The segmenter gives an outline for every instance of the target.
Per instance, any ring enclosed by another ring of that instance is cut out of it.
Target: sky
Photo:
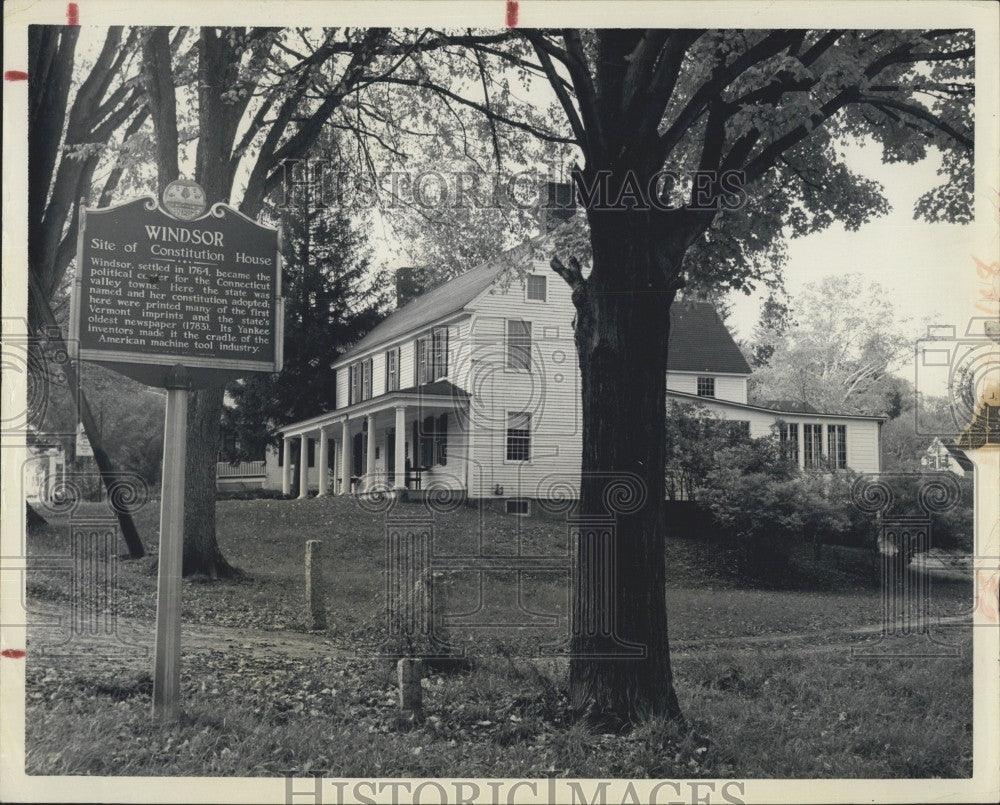
[[[969,226],[954,224],[932,224],[913,218],[913,207],[920,195],[941,182],[935,174],[940,160],[934,155],[915,165],[882,165],[880,147],[873,145],[850,149],[847,160],[851,168],[882,183],[892,212],[871,221],[852,233],[838,223],[821,232],[790,241],[784,275],[787,290],[792,301],[803,286],[829,276],[859,271],[884,286],[891,299],[899,321],[911,320],[910,326],[923,333],[922,323],[964,325],[970,314],[970,300],[976,299],[978,283]],[[758,316],[765,293],[751,296],[732,294],[733,310],[729,323],[736,336],[749,337]]]

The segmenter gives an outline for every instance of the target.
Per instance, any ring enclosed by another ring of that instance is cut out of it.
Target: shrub
[[[270,499],[283,499],[287,497],[279,490],[260,488],[253,489],[216,491],[216,501],[239,500]]]
[[[712,515],[723,545],[735,553],[740,569],[758,576],[766,571],[780,572],[787,563],[790,549],[797,542],[810,541],[819,555],[822,544],[840,541],[853,530],[870,533],[869,515],[860,512],[853,520],[850,494],[854,474],[814,472],[800,473],[782,457],[780,443],[774,436],[761,439],[751,439],[716,453],[716,467],[707,474],[702,485],[695,492],[697,498]]]

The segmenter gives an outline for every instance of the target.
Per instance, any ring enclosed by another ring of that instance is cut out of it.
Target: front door
[[[386,456],[387,480],[389,484],[395,484],[395,429],[389,429],[386,433]]]

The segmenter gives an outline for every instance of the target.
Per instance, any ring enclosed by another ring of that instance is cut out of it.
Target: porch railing
[[[249,461],[232,464],[228,462],[217,462],[217,478],[232,478],[263,477],[265,474],[265,463],[262,459],[261,461]]]

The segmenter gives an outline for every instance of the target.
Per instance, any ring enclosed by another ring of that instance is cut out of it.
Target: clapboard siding
[[[681,392],[693,395],[697,394],[697,377],[715,377],[715,398],[745,404],[747,400],[747,378],[730,375],[721,375],[709,373],[694,373],[670,371],[667,374],[666,385],[668,390]]]
[[[474,395],[470,403],[473,426],[471,449],[470,486],[473,495],[495,496],[498,485],[503,488],[502,497],[549,497],[562,482],[570,485],[575,495],[579,484],[581,443],[579,374],[572,329],[574,311],[568,286],[541,261],[535,263],[531,272],[546,277],[546,302],[527,300],[524,285],[516,279],[505,289],[496,286],[475,300],[476,312],[469,338],[461,340],[454,382]],[[520,319],[532,323],[531,372],[507,369],[507,320]],[[531,459],[526,462],[506,462],[507,414],[522,412],[531,413]]]

